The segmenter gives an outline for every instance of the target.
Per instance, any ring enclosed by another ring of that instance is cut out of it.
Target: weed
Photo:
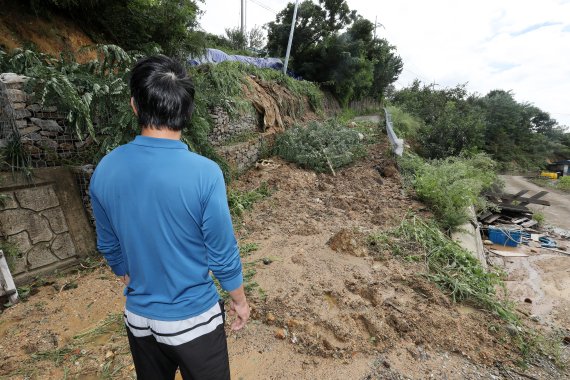
[[[533,220],[537,221],[539,226],[543,226],[543,225],[545,221],[545,217],[543,213],[541,212],[534,212],[532,218]]]
[[[557,189],[565,191],[570,192],[570,176],[564,176],[560,178],[559,179],[557,183],[556,186]]]
[[[256,189],[249,191],[243,191],[228,189],[228,202],[231,214],[234,219],[239,218],[243,215],[244,211],[249,210],[253,207],[253,204],[258,201],[271,195],[271,192],[267,183],[262,181],[262,184]]]
[[[472,157],[451,157],[440,160],[425,161],[416,155],[407,154],[400,159],[399,163],[405,177],[405,181],[414,188],[419,199],[428,204],[434,213],[441,226],[445,229],[454,229],[469,220],[468,207],[474,204],[480,209],[493,207],[480,194],[485,190],[490,188],[497,180],[494,161],[484,154],[479,154]]]
[[[325,123],[312,122],[307,127],[295,126],[276,138],[276,151],[282,158],[318,172],[330,172],[334,173],[334,169],[347,165],[364,156],[366,152],[357,131],[344,127],[335,120],[330,120]]]
[[[495,290],[497,286],[504,287],[500,274],[496,272],[486,272],[476,258],[448,237],[433,223],[412,215],[405,219],[397,228],[385,234],[371,236],[370,241],[381,247],[390,250],[393,254],[404,258],[411,257],[416,261],[421,258],[425,261],[427,268],[427,277],[433,281],[452,298],[454,302],[465,301],[472,303],[491,311],[505,320],[512,323],[518,323],[518,319],[513,310],[512,305],[499,299]]]
[[[246,243],[242,245],[240,245],[240,255],[241,253],[242,257],[247,256],[249,256],[250,253],[258,250],[259,249],[259,245],[257,243],[253,242],[251,243]]]
[[[94,328],[85,331],[78,334],[73,337],[74,341],[81,343],[92,341],[103,335],[112,334],[127,335],[124,326],[123,313],[113,313],[115,314],[110,314],[96,326]]]
[[[9,242],[5,240],[0,240],[0,249],[3,253],[7,263],[10,271],[14,271],[16,262],[21,257],[21,253],[17,246],[13,243]]]

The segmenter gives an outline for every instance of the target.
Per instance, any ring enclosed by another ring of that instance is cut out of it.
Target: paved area
[[[505,191],[511,193],[516,193],[521,190],[530,190],[529,195],[533,195],[538,192],[545,190],[550,192],[540,199],[549,201],[551,206],[529,205],[532,210],[543,213],[548,224],[568,230],[570,230],[570,194],[548,188],[544,188],[530,182],[521,176],[500,176],[505,182]]]

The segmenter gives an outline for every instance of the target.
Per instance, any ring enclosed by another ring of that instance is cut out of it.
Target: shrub
[[[561,190],[566,191],[570,191],[570,176],[564,176],[559,179],[557,184],[556,187]]]
[[[423,122],[418,118],[410,114],[395,106],[388,106],[387,108],[392,117],[393,126],[396,133],[398,137],[406,139],[415,140],[417,139],[419,130],[424,127]]]
[[[480,195],[483,191],[490,188],[497,179],[495,168],[495,162],[485,154],[479,154],[470,158],[464,157],[451,157],[440,160],[425,161],[415,155],[407,154],[401,160],[401,167],[408,181],[414,188],[420,200],[428,204],[434,213],[441,226],[446,229],[453,229],[470,220],[466,209],[473,204],[483,209],[488,206],[486,200]]]
[[[312,122],[307,127],[297,126],[288,130],[277,138],[275,149],[277,154],[288,161],[294,162],[303,167],[320,172],[330,171],[334,173],[334,169],[347,165],[366,154],[358,132],[340,125],[332,120],[324,123]]]

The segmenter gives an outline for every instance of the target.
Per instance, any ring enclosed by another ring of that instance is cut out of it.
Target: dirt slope
[[[422,214],[423,206],[409,198],[403,191],[397,173],[390,178],[382,178],[377,169],[394,165],[383,153],[388,151],[387,142],[372,146],[368,158],[333,175],[308,172],[274,158],[274,164],[248,173],[232,184],[235,189],[254,189],[264,182],[272,189],[272,195],[256,204],[236,227],[241,244],[256,243],[259,249],[244,255],[245,272],[255,269],[251,293],[252,320],[244,331],[229,333],[229,348],[233,379],[254,379],[524,379],[516,372],[542,379],[562,379],[565,375],[556,371],[548,361],[524,370],[513,365],[519,358],[503,334],[490,332],[490,326],[498,327],[502,323],[487,313],[451,303],[445,295],[422,276],[425,267],[420,263],[407,263],[391,256],[390,252],[376,252],[367,242],[368,234],[396,226],[409,210]],[[120,319],[122,304],[120,285],[105,266],[92,264],[95,269],[52,279],[53,283],[44,286],[26,302],[4,311],[0,316],[0,377],[19,379],[102,378],[133,379],[133,371]],[[76,336],[88,330],[89,334]]]
[[[95,52],[77,52],[82,46],[93,45],[93,41],[72,21],[57,15],[37,14],[30,8],[27,1],[21,1],[0,0],[0,47],[8,51],[20,47],[32,45],[39,51],[57,57],[64,52],[73,52],[80,63],[96,58]]]

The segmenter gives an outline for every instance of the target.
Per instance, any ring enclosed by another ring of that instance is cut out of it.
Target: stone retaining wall
[[[33,170],[32,181],[23,175],[14,175],[5,173],[0,176],[0,195],[3,201],[0,205],[0,232],[6,241],[15,245],[18,252],[17,257],[10,257],[12,275],[17,283],[22,283],[37,275],[75,264],[80,258],[95,251],[93,231],[87,219],[74,176],[68,168],[47,168]]]
[[[210,115],[214,122],[214,126],[208,136],[208,138],[214,146],[220,146],[230,141],[236,136],[251,133],[259,132],[261,128],[262,119],[261,121],[258,114],[253,108],[248,112],[246,112],[238,117],[237,117],[232,120],[226,111],[220,107],[216,107],[210,110]]]
[[[66,113],[62,112],[55,106],[42,106],[35,101],[33,94],[26,92],[25,85],[27,78],[11,73],[0,74],[0,139],[5,142],[0,142],[0,146],[5,145],[7,140],[15,133],[19,138],[25,152],[29,154],[33,167],[44,167],[60,165],[66,162],[66,160],[78,155],[92,144],[92,139],[87,138],[84,142],[75,137],[71,126],[68,125]]]

